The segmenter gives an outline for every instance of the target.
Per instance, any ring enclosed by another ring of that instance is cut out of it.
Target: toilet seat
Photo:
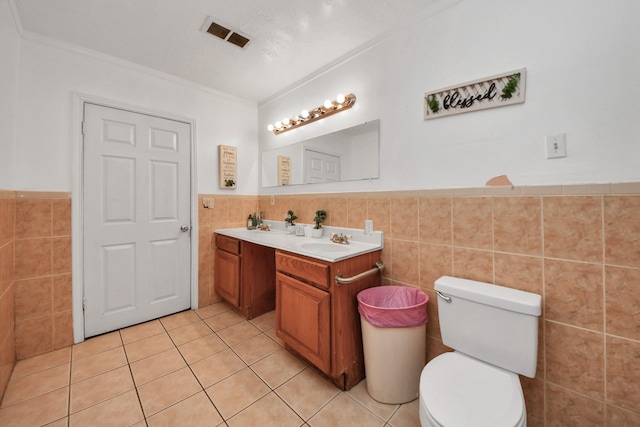
[[[422,371],[420,382],[420,416],[423,426],[430,425],[452,427],[466,427],[472,425],[476,427],[507,427],[526,426],[526,412],[522,390],[518,375],[467,356],[458,352],[451,352],[440,355],[429,362]]]

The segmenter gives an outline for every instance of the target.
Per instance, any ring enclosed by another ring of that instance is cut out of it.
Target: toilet
[[[454,349],[431,360],[422,370],[419,387],[419,416],[422,427],[515,427],[526,426],[526,407],[518,374],[533,378],[536,372],[538,339],[538,318],[541,313],[541,299],[540,295],[492,284],[447,276],[443,276],[435,281],[435,289],[438,295],[438,310],[443,344]]]

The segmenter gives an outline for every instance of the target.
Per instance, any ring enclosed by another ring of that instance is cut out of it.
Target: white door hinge
[[[83,311],[85,310],[86,306],[86,297],[83,297],[82,301],[82,305]]]
[[[85,121],[82,121],[81,126],[81,132],[84,136],[85,132]]]

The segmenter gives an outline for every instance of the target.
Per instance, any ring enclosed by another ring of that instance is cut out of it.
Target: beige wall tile
[[[23,279],[51,275],[52,271],[52,250],[50,238],[35,238],[33,239],[19,239],[15,241],[15,279]]]
[[[640,340],[640,321],[638,318],[638,307],[640,307],[640,269],[606,266],[605,269],[605,290],[606,328],[607,333],[636,340]]]
[[[52,286],[52,280],[50,276],[16,281],[15,286],[16,291],[15,296],[15,310],[16,320],[21,320],[39,316],[52,314],[52,303],[53,299]]]
[[[612,196],[604,197],[605,261],[608,264],[636,267],[640,267],[640,196],[635,195],[631,196]]]
[[[397,222],[393,222],[393,218],[396,213],[392,213],[393,208],[389,198],[374,198],[367,201],[367,219],[373,220],[374,228],[377,231],[382,231],[387,237],[404,238],[391,234],[396,232],[392,230],[392,226],[397,227],[399,232],[402,232],[401,228],[406,228],[407,224],[406,223],[411,221],[412,216],[410,212],[405,212],[400,219],[396,220]],[[356,227],[354,227],[364,229],[364,221]],[[393,205],[395,209],[396,200],[394,198]]]
[[[71,198],[67,199],[54,199],[51,201],[52,205],[52,236],[64,236],[71,235]]]
[[[507,197],[501,198],[497,197],[493,199],[494,231],[494,250],[504,252],[532,255],[542,255],[541,198],[535,197]]]
[[[395,239],[412,240],[416,241],[419,240],[419,206],[417,198],[398,198],[393,200],[390,207],[391,217],[390,216],[391,223],[391,237]]]
[[[350,198],[348,205],[348,228],[358,228],[363,226],[364,222],[367,218],[367,200],[363,198]],[[377,226],[374,224],[374,228]]]
[[[606,427],[632,427],[640,425],[640,413],[635,413],[628,411],[610,405],[606,405]]]
[[[536,257],[499,253],[497,251],[494,255],[495,271],[495,284],[538,294],[543,296],[543,259]]]
[[[71,237],[55,237],[51,239],[52,261],[52,273],[55,274],[71,273],[72,264]]]
[[[16,321],[16,356],[18,360],[45,353],[54,350],[53,333],[53,318],[50,314],[42,316]]]
[[[16,201],[15,209],[17,221],[16,220],[15,232],[16,238],[50,237],[52,234],[52,217],[51,200],[47,199],[20,199]]]
[[[604,400],[604,335],[582,329],[547,321],[545,325],[546,360],[546,377],[547,381],[600,400]]]
[[[420,288],[424,290],[429,289],[434,289],[434,284],[435,280],[442,276],[451,276],[453,273],[453,255],[451,246],[439,245],[435,245],[424,243],[420,243]]]
[[[493,283],[493,252],[470,249],[458,248],[453,247],[453,276],[479,281]]]
[[[450,198],[421,198],[419,201],[419,241],[431,243],[452,245],[452,202]]]
[[[56,275],[52,277],[52,286],[53,298],[52,302],[53,306],[53,312],[55,313],[72,310],[72,274],[66,274]]]
[[[544,402],[544,381],[539,379],[533,379],[522,376],[521,379],[521,383],[524,393],[527,416],[527,427],[541,426],[545,426],[544,419],[545,409]]]
[[[544,256],[548,257],[589,262],[602,262],[603,245],[602,228],[602,197],[594,196],[575,196],[573,197],[543,197],[543,210]]]
[[[419,243],[400,240],[394,240],[392,255],[392,263],[394,275],[394,280],[401,282],[404,284],[416,287],[419,286],[419,272],[420,268],[419,257]]]
[[[625,409],[640,413],[640,342],[607,336],[606,353],[607,375],[606,379],[607,383],[607,394],[606,398],[607,402]]]
[[[493,245],[492,222],[492,199],[487,197],[453,198],[453,245],[469,248],[484,249],[492,249]]]
[[[553,320],[597,331],[604,331],[604,302],[602,298],[603,292],[603,265],[545,259],[545,311],[547,319]]]
[[[546,394],[546,425],[553,426],[565,426],[598,427],[604,425],[604,404],[601,402],[560,387],[547,383]]]
[[[332,198],[330,201],[331,216],[331,220],[329,225],[337,227],[347,227],[348,223],[348,198]]]

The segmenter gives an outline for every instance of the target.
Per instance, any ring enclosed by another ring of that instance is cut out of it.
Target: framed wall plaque
[[[219,145],[219,187],[226,189],[235,189],[237,182],[237,148],[231,146]]]

